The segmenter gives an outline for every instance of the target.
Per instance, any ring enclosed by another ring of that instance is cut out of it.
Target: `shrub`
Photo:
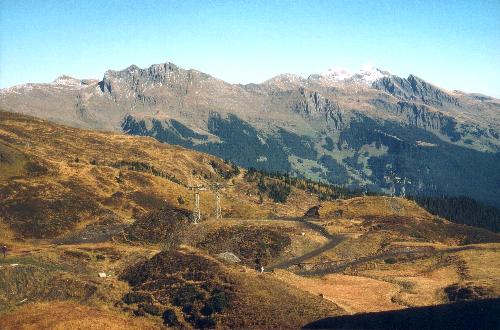
[[[290,186],[280,183],[274,183],[270,185],[269,186],[269,190],[268,195],[274,202],[285,203],[291,191]]]
[[[207,317],[201,318],[197,318],[196,321],[196,328],[204,329],[209,328],[214,328],[216,324],[216,322],[212,317],[208,316]]]
[[[385,259],[384,262],[388,264],[393,264],[397,263],[397,259],[392,257],[391,258]]]
[[[162,315],[161,311],[159,307],[149,303],[140,303],[138,307],[146,313],[156,316]]]
[[[180,288],[179,288],[179,289],[174,297],[173,302],[175,305],[180,306],[190,305],[192,304],[197,300],[199,300],[203,299],[203,293],[197,286],[189,284],[188,284]]]
[[[163,313],[162,317],[165,324],[165,325],[170,326],[178,326],[179,324],[179,322],[174,310],[172,309],[166,309]]]
[[[190,211],[174,208],[165,207],[160,210],[155,210],[148,213],[140,218],[129,227],[125,231],[126,238],[132,241],[141,241],[151,243],[162,243],[162,250],[167,251],[175,248],[183,242],[184,234],[189,224]]]
[[[212,310],[212,312],[219,313],[221,312],[229,306],[230,302],[230,298],[226,292],[218,290],[215,290],[215,292],[205,306]]]
[[[39,176],[44,175],[48,173],[48,169],[44,166],[36,162],[31,161],[27,163],[26,162],[25,168],[29,176]]]
[[[152,296],[148,293],[144,292],[132,291],[127,293],[126,293],[122,299],[124,303],[129,304],[140,303],[144,302],[148,303],[152,303],[153,301]]]

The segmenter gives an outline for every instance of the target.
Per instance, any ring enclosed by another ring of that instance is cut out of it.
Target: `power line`
[[[208,185],[210,190],[214,191],[215,195],[215,215],[216,219],[222,219],[222,212],[220,195],[220,191],[226,188],[233,186],[233,185],[221,183],[212,183]],[[193,209],[193,223],[196,224],[201,220],[200,197],[200,192],[208,190],[206,186],[201,185],[197,186],[191,186],[187,188],[194,191],[194,195],[195,201]]]

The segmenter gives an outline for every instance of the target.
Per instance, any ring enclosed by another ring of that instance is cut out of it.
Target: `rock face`
[[[381,78],[373,83],[373,87],[377,89],[382,90],[396,97],[407,100],[420,101],[428,105],[441,106],[445,104],[450,104],[456,106],[461,106],[457,98],[436,87],[413,75],[408,75],[410,76],[406,79],[395,76],[389,76]]]
[[[413,75],[403,79],[381,70],[367,67],[354,74],[336,68],[305,78],[289,74],[280,75],[260,84],[237,85],[228,83],[196,70],[185,70],[171,63],[162,63],[142,69],[134,65],[120,71],[107,70],[102,80],[83,80],[62,76],[48,84],[27,84],[0,90],[0,109],[23,113],[74,126],[102,130],[109,130],[153,137],[163,142],[181,145],[228,159],[242,166],[297,174],[333,183],[356,186],[362,185],[371,190],[405,192],[409,194],[463,194],[498,206],[500,202],[500,100],[483,95],[443,90]]]
[[[302,98],[292,105],[292,110],[300,114],[307,119],[323,120],[333,128],[338,129],[342,128],[342,111],[338,103],[325,97],[318,92],[313,90],[307,90],[304,88],[300,88],[299,91]]]

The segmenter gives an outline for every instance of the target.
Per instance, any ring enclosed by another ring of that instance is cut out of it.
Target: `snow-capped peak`
[[[388,73],[377,68],[376,68],[371,64],[367,64],[361,69],[360,70],[357,75],[363,80],[370,84],[377,80],[389,75]]]
[[[324,78],[336,81],[342,81],[350,78],[354,75],[347,70],[343,68],[332,68],[324,72],[319,75]]]
[[[318,79],[324,83],[330,84],[341,83],[362,83],[370,85],[376,80],[390,75],[389,73],[376,68],[372,64],[367,64],[357,72],[353,73],[343,68],[333,68],[326,71],[318,75],[311,75],[310,78],[315,80]]]

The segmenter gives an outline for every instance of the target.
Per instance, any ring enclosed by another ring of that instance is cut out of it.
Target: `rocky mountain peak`
[[[370,64],[365,66],[361,69],[359,71],[355,76],[369,84],[371,84],[375,81],[384,77],[391,76],[388,72],[374,67],[374,66]]]
[[[76,86],[81,85],[81,80],[77,79],[67,75],[62,75],[58,77],[51,83],[55,85],[59,85]]]
[[[280,88],[286,88],[291,86],[292,87],[302,86],[305,81],[305,79],[299,75],[286,73],[288,74],[281,74],[267,80],[263,83],[264,85],[273,86]]]
[[[124,70],[124,71],[133,72],[140,70],[140,69],[137,65],[133,64],[131,65]]]
[[[347,70],[343,68],[332,68],[320,74],[320,76],[329,79],[336,81],[340,81],[344,80],[349,79],[353,76],[353,74]]]
[[[155,64],[151,65],[148,69],[150,71],[168,72],[169,71],[176,71],[180,69],[178,66],[173,63],[169,62],[164,62],[166,63]]]
[[[318,82],[324,85],[330,86],[350,84],[355,84],[357,85],[362,84],[370,87],[372,83],[379,79],[390,76],[390,73],[374,67],[373,65],[366,65],[357,72],[353,73],[346,69],[337,67],[329,69],[323,73],[310,75],[308,79],[314,82]]]

